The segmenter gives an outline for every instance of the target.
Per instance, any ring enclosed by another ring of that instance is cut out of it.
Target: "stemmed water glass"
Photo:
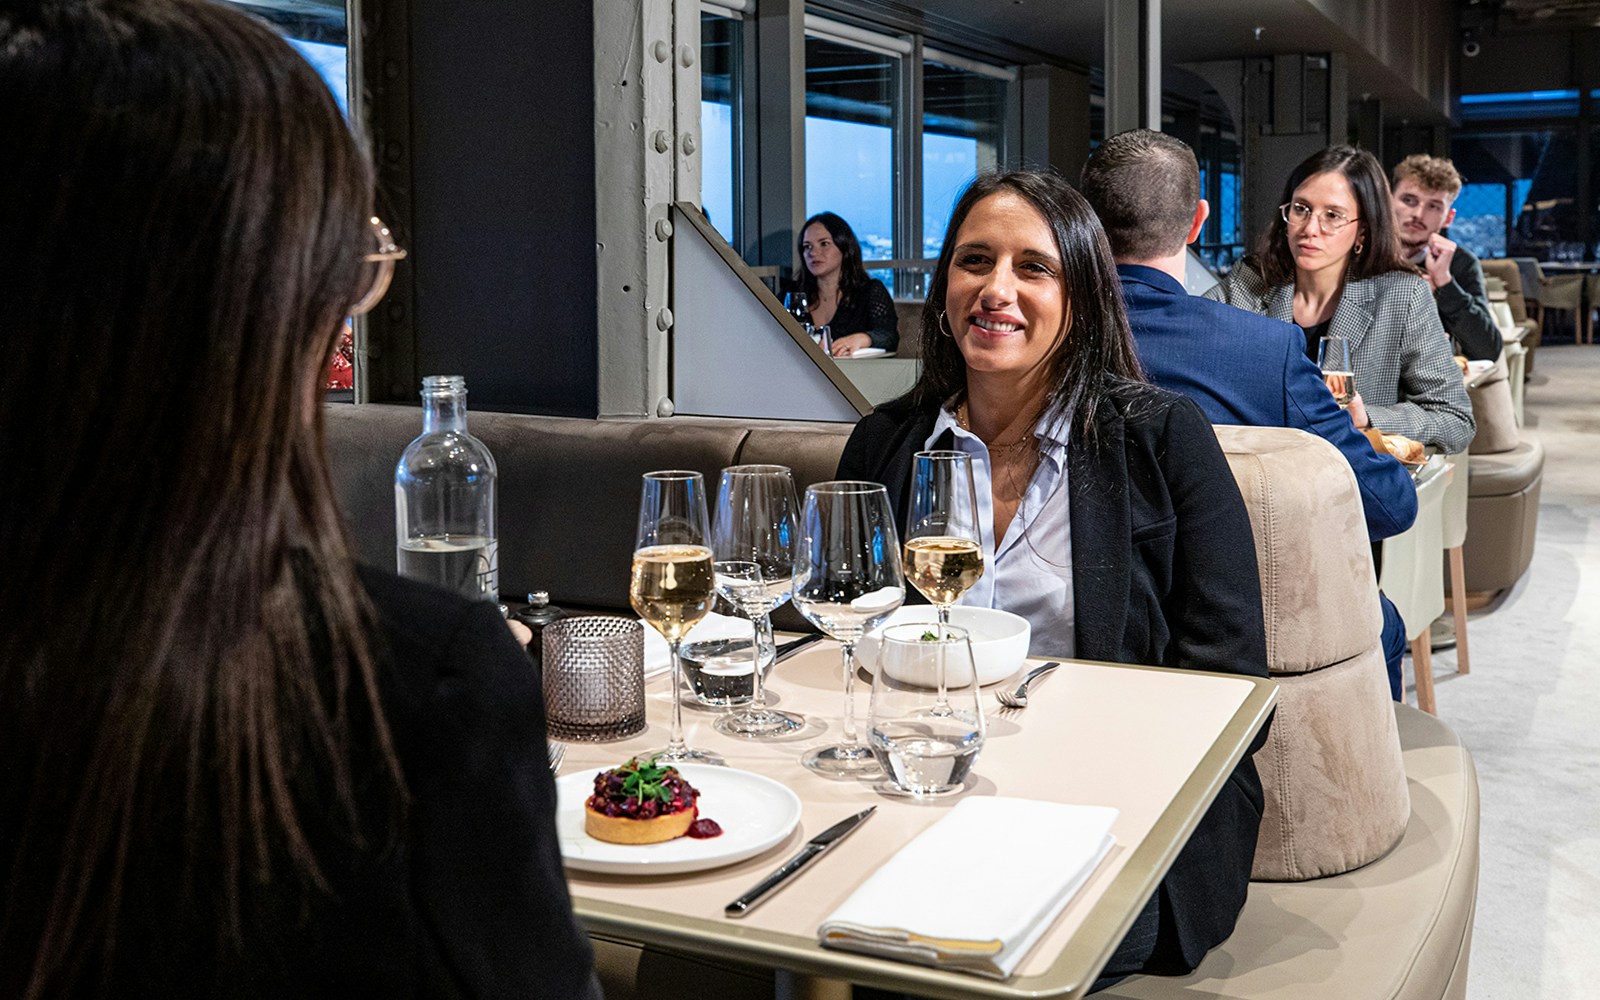
[[[921,451],[914,455],[913,480],[904,551],[906,577],[936,608],[941,638],[950,624],[950,608],[984,573],[984,559],[970,454],[956,450]],[[946,647],[941,642],[935,712],[945,711],[947,704],[942,652]]]
[[[1350,406],[1356,391],[1348,341],[1344,337],[1327,336],[1320,339],[1318,365],[1325,383],[1341,408]]]
[[[855,645],[866,631],[880,623],[904,601],[904,585],[895,525],[886,489],[878,483],[833,480],[807,488],[795,561],[793,599],[800,613],[841,644],[844,693],[843,741],[813,751],[803,758],[804,766],[825,774],[858,775],[877,773],[878,767],[869,749],[861,743],[856,729],[854,697]]]
[[[765,702],[761,664],[762,651],[774,646],[769,613],[791,597],[795,557],[797,502],[790,469],[776,465],[742,465],[723,469],[720,479],[713,534],[715,585],[724,598],[753,623],[751,702],[744,709],[721,716],[713,725],[726,734],[755,739],[770,738],[793,733],[804,726],[803,717],[769,708]]]
[[[722,763],[720,756],[689,748],[684,740],[679,692],[681,669],[679,649],[683,636],[709,612],[714,596],[714,575],[703,481],[699,472],[672,470],[644,474],[629,597],[635,611],[668,641],[671,667],[671,727],[668,745],[658,758],[671,763],[691,762]]]

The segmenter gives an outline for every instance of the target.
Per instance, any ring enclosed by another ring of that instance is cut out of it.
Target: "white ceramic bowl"
[[[1003,681],[1018,671],[1028,654],[1031,630],[1027,620],[1015,614],[1001,610],[957,605],[951,608],[951,624],[968,629],[979,686]],[[937,609],[930,605],[913,605],[897,609],[879,628],[867,633],[856,647],[857,662],[875,674],[878,660],[879,634],[883,628],[900,623],[934,623],[937,619]]]

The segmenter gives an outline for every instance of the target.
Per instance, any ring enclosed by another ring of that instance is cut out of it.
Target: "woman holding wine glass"
[[[1307,356],[1316,361],[1321,337],[1340,337],[1348,341],[1354,388],[1348,410],[1357,428],[1374,427],[1455,453],[1466,450],[1474,431],[1473,411],[1428,281],[1401,253],[1387,176],[1370,151],[1335,145],[1310,156],[1291,172],[1282,190],[1280,207],[1255,251],[1243,259],[1206,297],[1299,325],[1306,332]]]
[[[1208,423],[1193,402],[1143,382],[1123,308],[1114,264],[1098,220],[1079,194],[1054,174],[1022,172],[979,177],[956,204],[922,316],[923,372],[911,392],[861,420],[840,459],[839,476],[882,482],[900,510],[911,510],[916,453],[933,449],[961,451],[970,456],[985,569],[961,601],[1003,608],[1030,620],[1033,654],[1267,676],[1264,628],[1252,530],[1240,494]],[[1259,778],[1249,757],[1239,765],[1106,969],[1105,976],[1188,970],[1231,931],[1248,885],[1262,802]]]

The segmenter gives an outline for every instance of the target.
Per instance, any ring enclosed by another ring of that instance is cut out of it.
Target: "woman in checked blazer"
[[[1358,395],[1348,409],[1357,427],[1373,426],[1453,453],[1467,450],[1475,427],[1469,398],[1426,280],[1401,255],[1391,212],[1388,183],[1380,164],[1368,151],[1335,145],[1303,161],[1287,179],[1279,212],[1256,251],[1244,259],[1207,297],[1299,325],[1306,331],[1308,355],[1314,359],[1322,336],[1344,337],[1348,342]]]

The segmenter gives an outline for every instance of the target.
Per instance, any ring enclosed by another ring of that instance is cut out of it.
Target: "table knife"
[[[780,662],[794,655],[811,644],[821,640],[824,636],[819,633],[811,633],[796,639],[779,644],[776,648],[776,657],[774,662]]]
[[[829,851],[873,814],[876,809],[874,805],[833,825],[807,842],[800,851],[749,891],[725,907],[725,915],[729,917],[743,917],[785,882]]]

